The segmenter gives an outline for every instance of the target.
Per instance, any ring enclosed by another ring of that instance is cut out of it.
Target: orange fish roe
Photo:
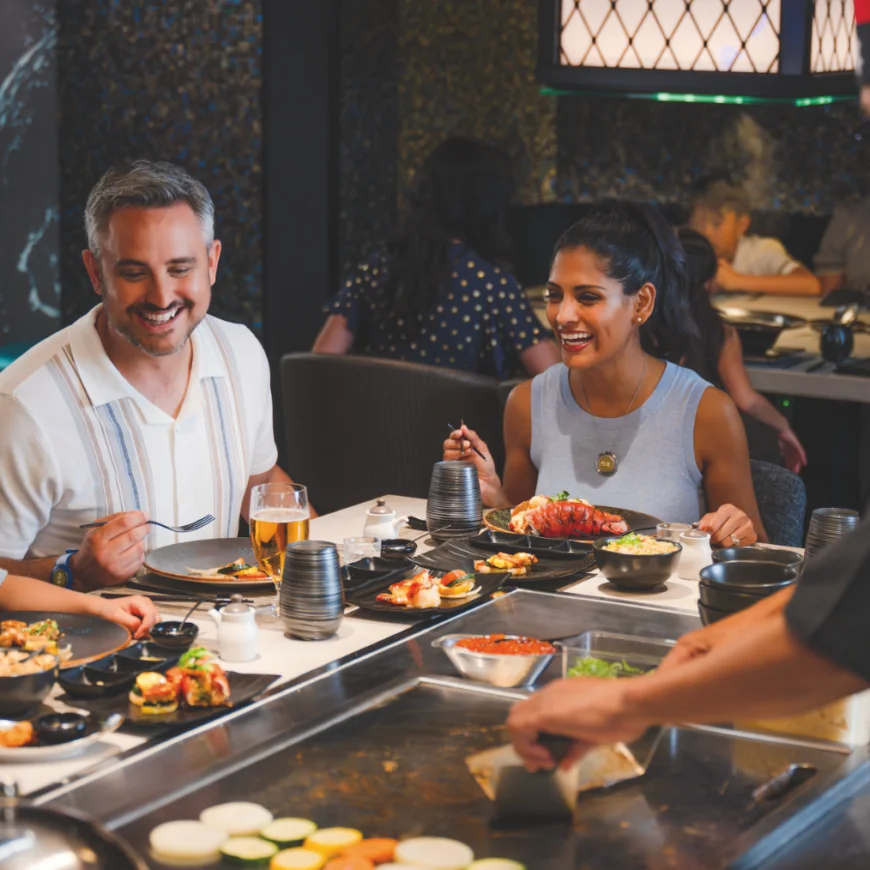
[[[525,637],[507,639],[505,634],[492,634],[484,636],[460,639],[455,645],[464,649],[480,653],[514,655],[551,654],[556,652],[556,648],[548,642]]]

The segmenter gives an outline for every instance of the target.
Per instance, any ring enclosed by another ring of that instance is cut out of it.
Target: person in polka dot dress
[[[540,324],[517,281],[506,266],[507,241],[503,228],[503,215],[513,189],[509,158],[503,151],[473,139],[447,139],[431,153],[416,176],[410,206],[397,241],[375,250],[324,309],[328,317],[313,347],[314,352],[360,354],[443,366],[507,379],[523,372],[533,376],[559,361],[558,351]]]

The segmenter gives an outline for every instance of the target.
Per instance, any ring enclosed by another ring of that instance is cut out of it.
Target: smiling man
[[[256,337],[246,328],[207,315],[222,246],[214,237],[214,206],[205,186],[172,164],[138,161],[106,173],[91,191],[84,215],[89,247],[83,253],[84,264],[100,303],[81,319],[37,345],[0,375],[0,569],[85,589],[124,582],[142,566],[146,551],[181,539],[175,534],[145,523],[150,517],[170,525],[186,524],[208,513],[216,522],[182,538],[236,536],[240,516],[247,517],[250,490],[255,484],[290,480],[276,464],[268,361]],[[106,525],[84,532],[80,526],[100,520]]]

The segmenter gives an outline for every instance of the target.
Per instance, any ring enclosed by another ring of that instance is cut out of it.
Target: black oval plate
[[[13,611],[1,613],[0,620],[19,620],[29,624],[48,619],[56,621],[62,633],[59,646],[70,645],[72,654],[71,658],[59,666],[63,669],[75,667],[113,653],[127,646],[131,640],[131,633],[125,628],[115,623],[96,616],[45,611]]]
[[[651,515],[627,509],[601,505],[593,505],[596,509],[621,516],[628,525],[628,531],[650,530],[655,531],[656,527],[662,520]],[[510,523],[512,507],[491,509],[483,518],[485,525],[496,531],[518,534],[511,530]],[[588,543],[596,540],[615,537],[610,532],[600,535],[577,538],[558,537],[542,538],[542,540],[559,541],[573,540]]]
[[[594,557],[587,550],[580,554],[575,554],[572,560],[549,558],[538,556],[538,562],[531,566],[529,573],[520,575],[511,575],[509,582],[522,584],[570,577],[575,574],[594,571],[596,565]],[[475,552],[467,548],[464,543],[448,542],[413,558],[414,563],[424,568],[444,572],[458,568],[470,572],[474,570],[474,561],[490,558],[488,553]],[[501,552],[525,552],[518,547],[506,548]]]

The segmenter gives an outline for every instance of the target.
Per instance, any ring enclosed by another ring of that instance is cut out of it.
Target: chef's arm
[[[789,630],[784,612],[779,612],[732,634],[728,643],[717,645],[706,655],[674,668],[642,677],[619,681],[622,695],[619,715],[631,720],[653,724],[686,721],[702,723],[732,720],[736,717],[777,717],[806,711],[867,688],[868,684],[864,679],[817,654],[798,640]]]

